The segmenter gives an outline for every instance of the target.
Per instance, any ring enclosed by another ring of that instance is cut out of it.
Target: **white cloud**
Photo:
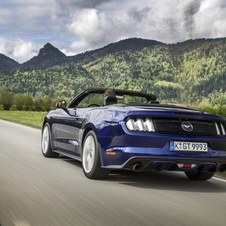
[[[162,41],[168,41],[167,36],[163,34],[162,30],[165,30],[166,24],[164,26],[163,22],[166,23],[165,13],[161,14],[160,5],[152,5],[152,9],[150,2],[152,1],[147,1],[149,4],[144,5],[143,7],[137,6],[139,4],[133,0],[131,5],[124,2],[124,9],[120,8],[118,13],[118,9],[113,5],[110,11],[108,6],[111,4],[105,5],[106,10],[101,9],[85,9],[78,12],[74,12],[72,19],[72,23],[68,25],[68,31],[73,34],[77,37],[79,37],[79,41],[74,41],[70,46],[76,53],[88,50],[102,47],[110,43],[118,41],[124,38],[136,37],[143,38],[152,39],[156,39]],[[140,5],[146,1],[141,0]],[[163,10],[167,11],[168,8]],[[170,5],[166,6],[170,8]]]
[[[9,54],[9,50],[7,48],[7,40],[3,38],[0,38],[0,53],[5,54],[5,55]]]
[[[36,50],[36,46],[33,45],[32,42],[26,42],[26,43],[22,40],[18,40],[18,44],[14,47],[14,50],[12,54],[15,57],[13,58],[19,61],[19,62],[23,62],[28,60],[32,58],[33,56],[37,55],[37,52],[34,52],[35,48]]]
[[[69,51],[69,53],[67,49],[61,49],[59,50],[67,56],[73,56],[77,53],[75,52],[73,52]]]
[[[213,1],[209,0],[203,0],[200,5],[200,6],[199,10],[195,16],[195,22],[197,33],[195,38],[213,38],[226,37],[226,28],[225,24],[226,18],[226,2],[222,0],[217,0]]]
[[[218,20],[214,22],[213,26],[213,30],[214,36],[219,38],[221,37],[225,37],[226,31],[226,19],[222,19],[224,20]]]
[[[163,0],[159,1],[155,0],[82,0],[41,0],[37,1],[31,0],[1,0],[0,7],[0,52],[20,62],[26,61],[33,56],[38,54],[40,48],[49,42],[58,48],[62,50],[65,54],[70,55],[102,47],[110,43],[126,38],[134,37],[152,39],[168,43],[183,41],[192,38],[209,38],[226,37],[226,0]]]
[[[75,35],[79,37],[83,37],[88,38],[92,36],[96,36],[96,32],[98,32],[99,28],[99,22],[100,24],[99,18],[99,14],[98,16],[97,10],[93,9],[87,9],[89,10],[84,10],[78,14],[76,11],[76,15],[74,19],[75,21],[68,27]]]
[[[73,23],[69,25],[68,26],[68,31],[73,34],[81,40],[77,41],[74,41],[70,46],[75,52],[82,51],[92,48],[93,49],[104,45],[108,43],[109,36],[113,35],[113,33],[117,33],[116,28],[113,23],[105,14],[106,13],[100,13],[95,9],[84,9],[78,13],[76,12],[73,18]]]
[[[0,38],[0,53],[2,53],[7,56],[15,60],[20,63],[22,63],[30,59],[38,54],[37,49],[41,48],[41,46],[40,45],[36,45],[31,42],[22,40],[20,39],[12,39]]]
[[[207,10],[211,8],[214,8],[222,5],[223,1],[221,0],[213,0],[215,1],[211,0],[204,0],[201,2],[200,11],[201,12]]]

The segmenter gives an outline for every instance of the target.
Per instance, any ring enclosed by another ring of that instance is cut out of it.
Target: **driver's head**
[[[116,96],[115,91],[111,89],[107,89],[109,90],[106,90],[104,94],[104,98],[106,98],[108,96]]]

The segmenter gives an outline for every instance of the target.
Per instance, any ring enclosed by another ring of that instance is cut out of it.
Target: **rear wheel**
[[[42,132],[42,137],[41,144],[42,154],[46,157],[54,158],[59,156],[59,154],[57,153],[52,152],[50,141],[50,128],[48,123],[46,123]]]
[[[82,161],[83,171],[86,177],[90,179],[103,179],[108,177],[110,170],[103,168],[101,168],[100,156],[98,148],[98,144],[96,136],[94,132],[95,131],[89,131],[86,136],[84,140],[83,147],[82,157]]]
[[[194,180],[201,181],[205,181],[210,179],[214,176],[215,172],[202,172],[188,171],[190,172],[185,172],[186,175],[189,179]]]

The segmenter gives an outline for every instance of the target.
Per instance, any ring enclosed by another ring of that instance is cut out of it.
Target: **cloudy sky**
[[[0,0],[0,53],[4,54],[20,63],[23,63],[39,53],[39,49],[49,42],[67,55],[72,55],[102,47],[110,43],[116,42],[123,39],[135,37],[140,38],[157,40],[166,43],[174,43],[196,38],[213,38],[226,37],[226,0],[9,0]]]

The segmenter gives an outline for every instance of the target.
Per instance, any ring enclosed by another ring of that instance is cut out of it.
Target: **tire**
[[[59,154],[57,153],[52,152],[50,141],[50,128],[48,123],[47,122],[44,126],[42,133],[42,137],[41,144],[42,153],[45,157],[54,158],[55,158],[59,156]]]
[[[202,172],[188,171],[190,172],[185,172],[186,176],[191,180],[201,181],[205,181],[210,179],[214,176],[215,172]]]
[[[82,163],[83,171],[86,177],[90,179],[103,179],[107,178],[110,172],[110,170],[109,169],[101,168],[100,155],[98,148],[98,144],[96,135],[95,135],[94,131],[89,131],[86,136],[84,140],[82,154]]]

